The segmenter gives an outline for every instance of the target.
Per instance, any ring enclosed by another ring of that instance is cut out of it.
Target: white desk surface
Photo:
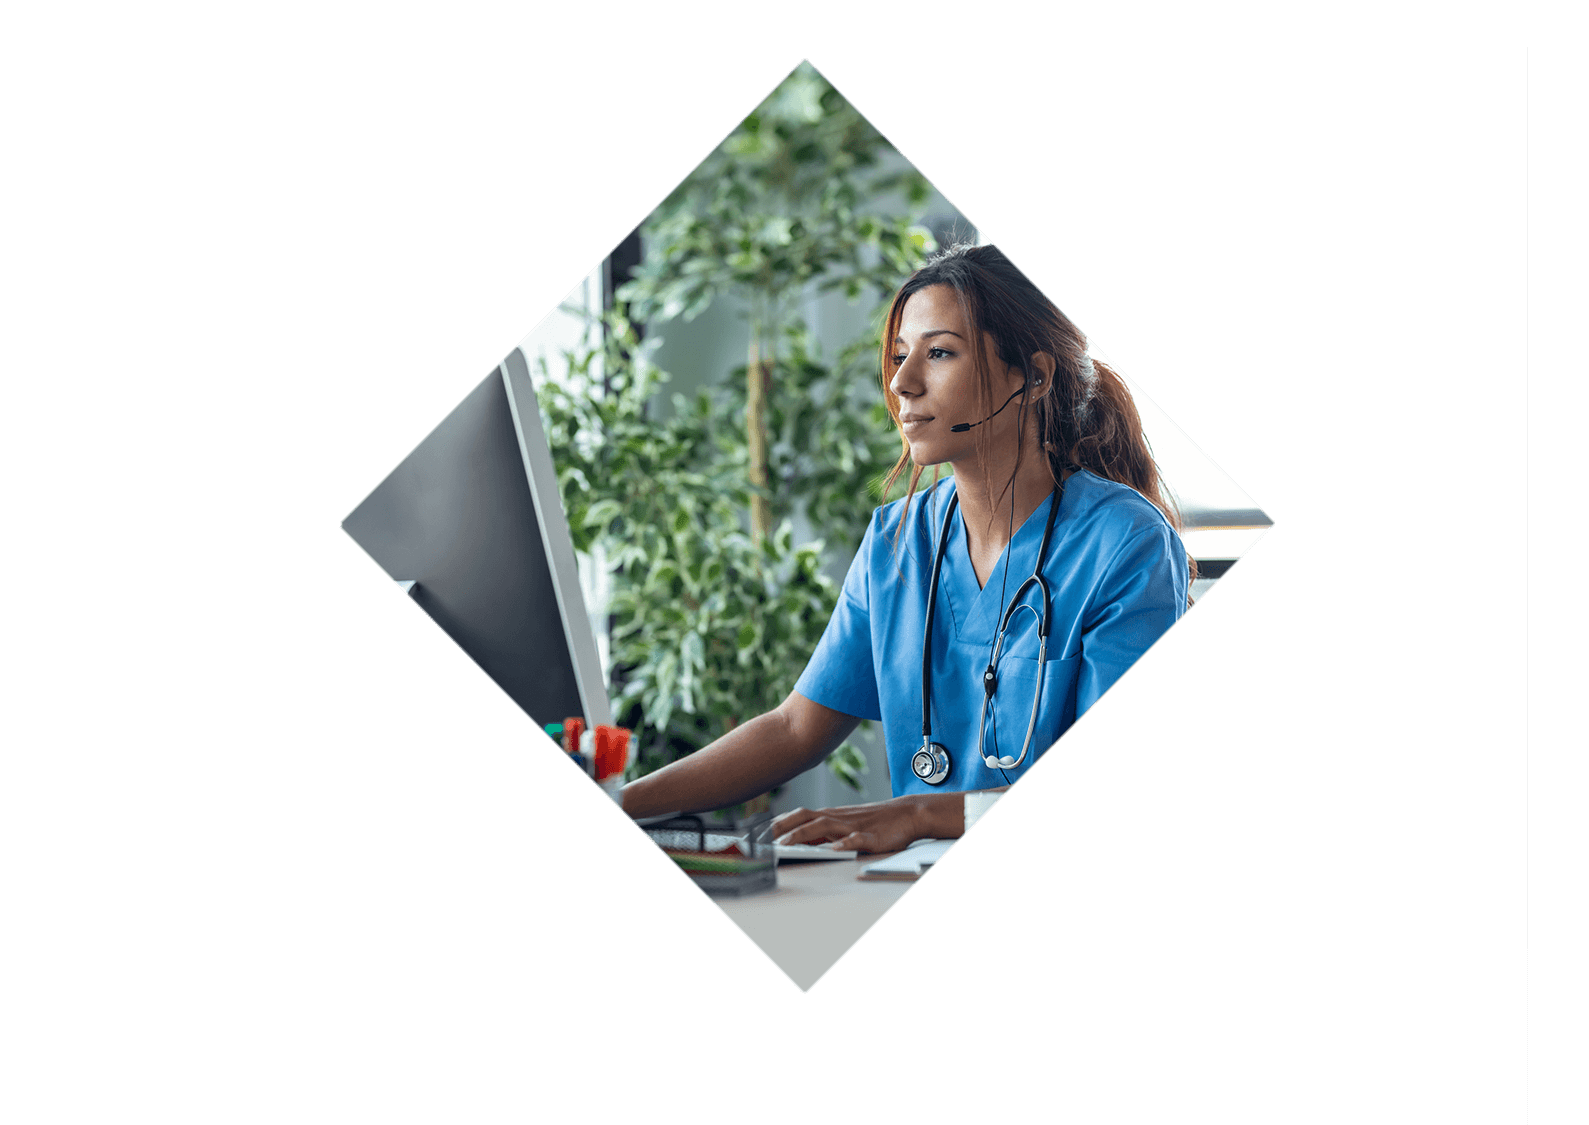
[[[726,914],[804,989],[816,981],[913,883],[904,881],[861,881],[857,877],[862,867],[896,853],[865,854],[854,860],[779,863],[777,870],[778,885],[774,890],[742,896],[720,895],[713,897]]]

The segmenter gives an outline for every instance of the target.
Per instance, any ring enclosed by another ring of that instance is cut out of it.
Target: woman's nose
[[[908,358],[896,368],[895,372],[889,383],[890,390],[898,397],[906,397],[919,393],[920,388],[915,376],[915,368],[911,359]]]

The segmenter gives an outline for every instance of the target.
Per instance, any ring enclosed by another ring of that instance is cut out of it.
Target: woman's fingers
[[[804,808],[796,808],[774,819],[771,825],[770,830],[774,839],[815,818],[818,814]]]
[[[874,840],[871,833],[862,831],[853,831],[836,842],[834,846],[836,850],[846,851],[867,852],[882,850],[873,846]]]
[[[820,817],[801,826],[778,842],[790,844],[812,844],[831,842],[836,850],[867,852],[896,850],[891,848],[880,846],[875,833],[843,818]]]
[[[853,826],[830,817],[820,816],[799,826],[785,836],[777,838],[778,842],[787,844],[818,843],[838,839],[848,834],[853,830]]]
[[[909,806],[895,802],[880,802],[875,804],[814,810],[796,809],[777,818],[772,822],[772,835],[776,842],[786,844],[810,844],[833,842],[838,849],[862,852],[879,852],[896,851],[908,845],[917,835]]]

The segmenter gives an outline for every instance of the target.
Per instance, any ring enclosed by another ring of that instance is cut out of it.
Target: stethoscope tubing
[[[930,742],[930,696],[932,653],[931,639],[940,571],[945,554],[951,519],[958,506],[958,489],[950,498],[946,514],[942,524],[935,554],[928,591],[923,648],[922,675],[922,730],[924,742]]]
[[[1024,760],[1029,749],[1041,698],[1045,673],[1046,635],[1046,620],[1040,618],[1040,626],[1037,680],[1028,725],[1020,755],[1014,759],[983,755],[984,764],[989,768],[1002,770],[1018,768]],[[985,722],[988,708],[993,696],[993,692],[985,692],[979,715],[978,736],[979,755],[985,742]],[[1012,613],[1006,615],[997,637],[990,666],[996,666],[1008,622]],[[1040,583],[1044,591],[1045,613],[1047,606],[1047,586]],[[1036,613],[1029,604],[1019,603],[1021,607]],[[1023,584],[1022,592],[1026,587],[1029,583]],[[1012,604],[1012,610],[1017,606]]]
[[[986,688],[979,715],[978,738],[978,755],[990,769],[1009,769],[1019,767],[1028,754],[1041,698],[1045,668],[1046,642],[1051,622],[1051,600],[1046,582],[1041,575],[1054,525],[1063,496],[1064,484],[1062,480],[1054,491],[1034,571],[1022,584],[1002,614],[986,675],[992,675],[996,686],[996,668],[1009,623],[1017,608],[1026,608],[1038,616],[1039,644],[1037,685],[1021,754],[1015,759],[1001,759],[981,753],[985,735],[985,720],[994,689]],[[923,750],[932,750],[930,716],[932,649],[931,643],[937,590],[952,519],[958,505],[957,490],[950,498],[940,530],[929,585],[923,643],[922,676],[922,716]],[[1042,614],[1020,600],[1034,583],[1042,595]]]

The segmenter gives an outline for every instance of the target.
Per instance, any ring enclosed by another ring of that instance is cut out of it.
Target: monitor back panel
[[[341,525],[395,581],[414,581],[413,599],[539,725],[583,713],[568,644],[500,368],[492,372]]]

